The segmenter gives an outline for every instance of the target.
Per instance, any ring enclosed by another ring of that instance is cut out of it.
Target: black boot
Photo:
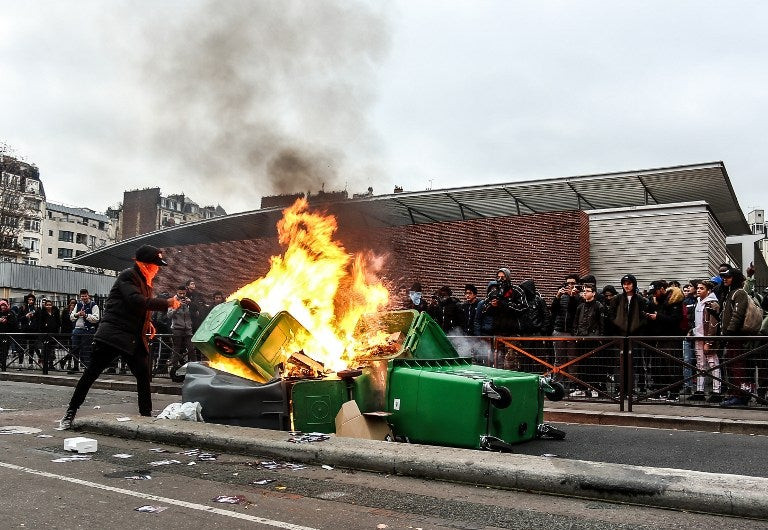
[[[64,416],[59,423],[59,430],[69,430],[72,428],[74,419],[76,414],[76,409],[69,408],[66,412]]]

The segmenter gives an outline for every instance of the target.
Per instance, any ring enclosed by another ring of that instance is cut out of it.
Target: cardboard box
[[[377,440],[383,440],[392,439],[392,434],[386,419],[385,413],[378,413],[362,414],[356,402],[352,400],[344,403],[335,418],[336,432],[336,436]]]

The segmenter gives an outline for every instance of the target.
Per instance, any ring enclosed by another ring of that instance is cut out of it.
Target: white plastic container
[[[93,453],[97,451],[97,440],[83,437],[74,437],[64,439],[64,450],[69,451],[73,451],[79,453]]]

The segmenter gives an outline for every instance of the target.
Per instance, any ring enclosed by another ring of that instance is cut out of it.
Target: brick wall
[[[123,207],[121,218],[122,230],[121,239],[126,239],[153,231],[158,228],[157,221],[158,202],[160,195],[160,188],[152,188],[150,189],[128,191],[124,192]]]
[[[428,297],[441,285],[448,285],[460,299],[465,283],[475,283],[483,296],[487,282],[494,279],[498,267],[509,267],[516,282],[532,278],[544,296],[550,297],[562,282],[565,272],[587,273],[589,269],[589,236],[588,217],[582,210],[541,214],[373,229],[361,229],[354,227],[340,227],[337,236],[349,252],[368,250],[386,257],[382,277],[394,293],[399,286],[409,287],[414,281],[420,281]],[[207,294],[219,289],[226,294],[267,273],[270,256],[282,252],[275,238],[182,246],[165,249],[171,265],[158,276],[156,291],[173,291],[177,285],[191,278],[196,280],[201,291]]]

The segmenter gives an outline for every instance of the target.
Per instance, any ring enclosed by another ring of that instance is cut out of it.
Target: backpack
[[[761,328],[763,320],[763,310],[753,297],[749,296],[748,299],[747,308],[742,329],[742,333],[746,335],[757,335]]]

